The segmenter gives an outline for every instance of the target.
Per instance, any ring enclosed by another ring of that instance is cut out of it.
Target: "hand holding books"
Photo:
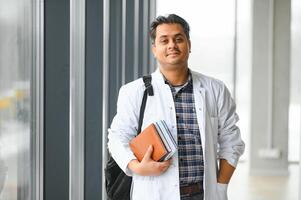
[[[154,149],[152,156],[152,159],[156,161],[162,161],[167,160],[176,152],[177,148],[176,142],[168,128],[168,127],[164,120],[159,121],[151,124],[133,139],[130,142],[130,146],[133,152],[139,161],[141,161],[149,146],[152,145]]]
[[[157,176],[163,173],[167,170],[171,163],[172,162],[171,159],[161,162],[154,161],[151,157],[151,156],[153,152],[153,147],[151,146],[150,145],[140,163],[138,160],[133,160],[128,164],[128,168],[135,173],[141,176]]]
[[[177,148],[176,143],[167,126],[164,120],[159,121],[151,124],[145,129],[136,137],[130,141],[130,146],[133,152],[138,160],[134,160],[129,163],[128,167],[137,174],[146,176],[149,175],[159,175],[165,171],[169,166],[171,161],[169,160],[174,153],[176,152]]]

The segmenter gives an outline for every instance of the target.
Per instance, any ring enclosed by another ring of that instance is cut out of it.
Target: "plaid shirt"
[[[200,133],[196,115],[195,108],[193,90],[193,85],[191,75],[190,71],[188,80],[181,88],[172,86],[165,78],[165,83],[169,84],[172,92],[175,105],[177,121],[178,145],[179,164],[179,168],[180,186],[185,186],[193,183],[202,182],[203,180],[204,169],[203,154],[201,143]]]

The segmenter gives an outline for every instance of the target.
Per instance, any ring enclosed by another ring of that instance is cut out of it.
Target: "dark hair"
[[[170,14],[165,17],[166,16],[159,16],[151,23],[150,30],[150,35],[152,42],[154,42],[156,37],[156,30],[157,26],[161,25],[162,24],[175,24],[173,23],[179,24],[181,25],[188,40],[190,39],[189,33],[190,29],[189,25],[184,19],[179,16],[175,14]]]

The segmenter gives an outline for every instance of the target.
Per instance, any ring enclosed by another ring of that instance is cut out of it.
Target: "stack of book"
[[[152,145],[153,147],[152,159],[156,161],[164,161],[170,159],[172,156],[177,150],[177,146],[176,142],[167,126],[166,122],[163,120],[159,121],[151,124],[146,128],[136,137],[130,141],[130,146],[134,154],[140,162],[142,160],[149,146]]]

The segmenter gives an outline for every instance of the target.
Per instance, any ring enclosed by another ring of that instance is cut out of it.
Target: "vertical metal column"
[[[34,50],[33,54],[36,55],[34,67],[33,72],[33,101],[33,117],[35,120],[33,123],[33,129],[35,138],[34,140],[35,142],[33,146],[34,158],[35,158],[33,166],[34,173],[33,174],[34,176],[33,181],[35,182],[33,192],[33,199],[38,200],[42,200],[43,198],[44,189],[43,185],[44,179],[44,2],[36,0],[34,2],[34,15],[35,23],[36,27],[34,31],[35,38],[34,43]]]
[[[84,154],[85,148],[84,144],[85,134],[85,4],[85,0],[70,0],[70,124],[69,131],[70,129],[69,142],[70,146],[69,155],[69,200],[84,200]]]
[[[109,90],[109,78],[108,80],[109,74],[109,37],[110,31],[109,33],[110,27],[110,0],[104,0],[103,3],[103,11],[104,9],[103,16],[103,49],[105,49],[105,51],[103,51],[103,84],[103,94],[102,115],[102,131],[103,135],[102,140],[102,169],[104,169],[106,165],[107,161],[107,136],[108,120],[108,116],[109,98],[108,100],[109,93],[108,88]],[[102,199],[104,200],[108,199],[106,197],[104,175],[104,170],[103,171],[102,176],[103,177],[102,186]]]

